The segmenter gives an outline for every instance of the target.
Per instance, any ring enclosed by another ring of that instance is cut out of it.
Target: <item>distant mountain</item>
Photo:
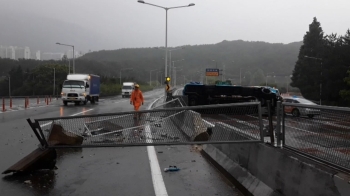
[[[97,33],[91,31],[77,25],[53,19],[38,16],[30,14],[20,13],[21,14],[10,12],[0,12],[0,25],[1,29],[0,34],[0,45],[10,46],[8,45],[19,46],[29,46],[33,51],[38,50],[50,52],[60,52],[70,49],[68,48],[64,49],[54,43],[58,42],[75,45],[75,49],[87,52],[90,50],[99,50],[104,48],[108,45],[108,40],[100,39],[102,36]]]
[[[302,42],[295,42],[288,44],[274,44],[263,42],[252,42],[238,40],[234,41],[225,41],[215,44],[184,46],[184,49],[177,50],[172,52],[172,61],[186,59],[180,62],[175,62],[175,67],[182,67],[181,75],[194,76],[198,71],[203,74],[206,68],[215,68],[216,66],[220,69],[225,69],[225,73],[227,77],[238,77],[240,70],[243,77],[246,72],[254,73],[260,70],[265,75],[273,73],[273,75],[286,77],[292,73]],[[89,53],[80,58],[86,60],[107,61],[116,62],[123,67],[133,67],[141,77],[147,77],[149,70],[158,69],[164,69],[164,50],[155,48],[137,48],[131,49],[105,50]]]

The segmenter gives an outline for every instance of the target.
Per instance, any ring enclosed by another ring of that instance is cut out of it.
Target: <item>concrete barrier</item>
[[[316,196],[323,195],[348,196],[350,192],[350,176],[336,171],[320,164],[291,152],[262,143],[251,144],[238,143],[236,144],[213,144],[203,145],[203,149],[202,153],[211,161],[229,176],[245,190],[246,195],[278,196],[282,195],[291,196]],[[209,125],[203,121],[200,114],[193,111],[182,111],[170,118],[173,124],[193,141],[196,134],[206,131]],[[236,140],[248,140],[257,139],[232,126],[219,122],[214,125],[210,125],[212,129],[211,139],[216,140],[221,140],[226,137],[229,141]]]
[[[182,111],[175,115],[171,117],[170,118],[177,128],[182,131],[185,135],[187,135],[191,142],[192,141],[206,141],[209,139],[209,135],[207,132],[207,126],[203,121],[200,114],[196,112],[189,110],[184,110],[186,111]]]
[[[203,153],[209,157],[213,161],[221,167],[247,189],[251,194],[256,195],[273,196],[277,195],[296,196],[310,196],[329,195],[342,196],[349,195],[350,191],[350,176],[340,173],[318,164],[308,159],[296,155],[296,154],[261,143],[259,144],[227,144],[203,145]]]

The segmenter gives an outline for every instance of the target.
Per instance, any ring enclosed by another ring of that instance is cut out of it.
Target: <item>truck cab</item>
[[[134,88],[135,83],[133,82],[124,82],[122,87],[121,90],[122,98],[126,97],[130,97]]]
[[[64,105],[67,105],[68,102],[74,102],[78,106],[81,102],[85,105],[89,100],[92,104],[99,100],[100,88],[100,77],[96,75],[88,74],[70,74],[68,75],[67,76],[67,80],[65,80],[62,86],[61,97]]]

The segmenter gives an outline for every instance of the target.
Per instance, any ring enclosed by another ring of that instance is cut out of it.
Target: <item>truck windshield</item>
[[[78,81],[68,80],[70,81],[65,81],[63,84],[63,88],[84,88],[84,82],[82,81]]]
[[[132,89],[132,86],[123,86],[122,89]]]

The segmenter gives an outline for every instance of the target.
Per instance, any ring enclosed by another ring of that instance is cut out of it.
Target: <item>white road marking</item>
[[[168,196],[168,194],[165,185],[162,175],[160,167],[154,146],[147,146],[148,157],[149,159],[151,170],[152,180],[155,193],[156,196]],[[152,143],[152,136],[151,132],[150,127],[148,124],[145,128],[146,135],[150,136],[148,137],[150,138],[145,141],[148,143]],[[149,109],[151,109],[151,106],[162,97],[161,97],[152,102],[148,108]]]
[[[81,112],[70,115],[71,116],[75,116],[92,110],[94,109],[90,109],[82,112]],[[42,127],[46,126],[53,123],[51,122],[47,123],[44,124],[39,126]]]

